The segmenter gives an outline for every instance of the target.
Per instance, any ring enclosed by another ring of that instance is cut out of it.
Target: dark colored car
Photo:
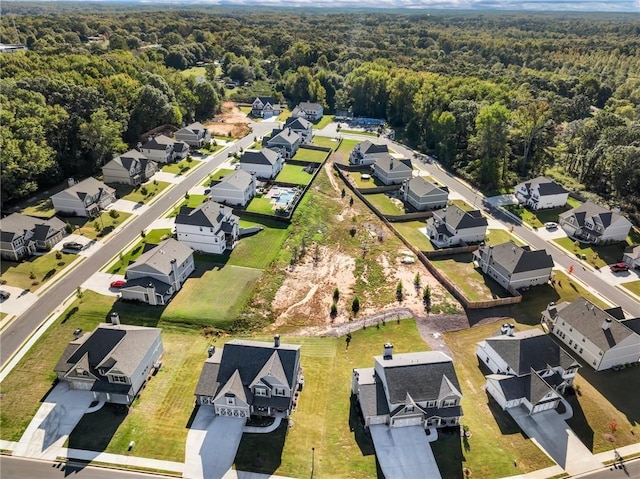
[[[0,300],[3,301],[7,300],[10,296],[10,293],[6,291],[2,290],[0,290]]]
[[[78,251],[82,250],[84,247],[81,243],[77,242],[67,242],[63,244],[63,248],[66,249]]]
[[[610,270],[613,272],[618,272],[627,271],[629,270],[629,266],[627,264],[623,263],[615,263],[617,264],[610,265]]]

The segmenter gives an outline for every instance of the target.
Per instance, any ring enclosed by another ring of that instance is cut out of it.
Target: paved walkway
[[[184,464],[179,462],[160,460],[131,456],[119,455],[101,452],[73,449],[62,448],[59,455],[71,459],[86,461],[92,461],[119,466],[137,467],[154,469],[162,471],[179,473],[183,472]]]
[[[110,296],[119,296],[119,290],[110,287],[110,283],[116,280],[124,280],[124,274],[114,274],[99,272],[94,274],[81,285],[82,289],[87,290],[91,290],[100,294]]]
[[[175,184],[181,183],[185,179],[185,175],[178,175],[174,173],[171,173],[159,171],[154,174],[153,179],[159,181]]]
[[[120,211],[131,213],[137,215],[143,214],[148,208],[148,205],[127,200],[120,199],[108,206],[108,210],[114,209]]]

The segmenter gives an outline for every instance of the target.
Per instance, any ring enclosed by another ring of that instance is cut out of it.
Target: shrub
[[[36,278],[35,272],[31,271],[30,270],[29,277],[31,280],[35,280]]]
[[[144,186],[142,186],[140,190],[140,193],[145,196],[148,194],[148,189]]]
[[[74,230],[74,229],[73,225],[69,222],[67,222],[65,226],[65,230],[67,234],[71,234]]]
[[[359,299],[356,295],[356,297],[354,297],[352,302],[351,309],[355,317],[359,311],[360,307]]]
[[[338,288],[336,287],[333,292],[333,301],[336,302],[339,300],[340,293]]]
[[[61,260],[62,258],[62,253],[59,251],[58,250],[55,254],[56,261],[57,260]]]
[[[401,281],[399,281],[396,288],[396,295],[397,299],[399,302],[402,301],[403,297],[403,286]]]
[[[337,308],[337,304],[334,302],[333,302],[330,309],[330,315],[333,319],[334,318],[336,317],[338,312]]]
[[[110,210],[109,215],[111,218],[115,219],[119,217],[120,215],[118,211],[114,210]],[[144,186],[142,190],[140,190],[144,193],[142,194],[146,194],[143,190],[145,190]]]

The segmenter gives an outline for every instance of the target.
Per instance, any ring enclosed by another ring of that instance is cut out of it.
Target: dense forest
[[[0,27],[0,42],[27,44],[28,52],[0,55],[0,137],[3,202],[18,199],[65,177],[94,174],[106,159],[137,141],[141,133],[160,123],[179,124],[212,116],[231,93],[224,88],[226,81],[252,82],[252,87],[233,89],[233,98],[247,101],[256,93],[271,94],[291,106],[304,99],[323,103],[329,111],[351,109],[355,115],[385,118],[403,140],[421,150],[437,155],[444,165],[488,191],[511,186],[521,178],[539,174],[552,174],[572,189],[599,196],[604,202],[620,206],[640,222],[640,15],[537,14],[421,12],[304,12],[299,10],[199,8],[177,10],[137,5],[77,5],[4,3]],[[205,82],[179,73],[201,62],[208,65]]]

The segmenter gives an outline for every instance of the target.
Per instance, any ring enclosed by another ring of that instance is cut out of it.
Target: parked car
[[[63,248],[66,249],[78,251],[82,250],[84,247],[84,245],[78,242],[67,242],[63,244]]]
[[[4,290],[0,290],[0,300],[3,301],[7,300],[10,296],[10,293]]]
[[[110,288],[119,289],[124,287],[126,283],[126,281],[124,280],[116,280],[110,283]]]
[[[629,266],[627,264],[623,263],[618,263],[610,265],[610,268],[611,272],[618,272],[627,271],[629,270]]]
[[[555,222],[545,222],[544,225],[545,228],[549,230],[550,229],[556,229],[558,226],[559,225]]]

